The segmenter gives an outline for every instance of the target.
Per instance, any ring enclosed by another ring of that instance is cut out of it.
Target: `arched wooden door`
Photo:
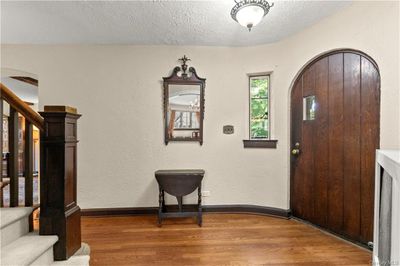
[[[378,68],[375,62],[366,55],[358,51],[350,50],[341,50],[328,53],[319,57],[306,66],[294,82],[291,93],[291,206],[293,215],[353,240],[366,244],[373,239],[373,222],[375,151],[379,146],[380,90],[380,78]]]

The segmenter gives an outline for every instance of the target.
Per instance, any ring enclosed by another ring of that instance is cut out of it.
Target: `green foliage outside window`
[[[250,138],[252,139],[269,138],[269,116],[268,112],[269,108],[269,100],[268,102],[269,94],[269,76],[261,76],[257,77],[250,77]]]

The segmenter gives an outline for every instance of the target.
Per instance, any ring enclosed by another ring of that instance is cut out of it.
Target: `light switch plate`
[[[233,134],[234,132],[234,126],[232,125],[227,125],[223,126],[223,133],[226,134]]]

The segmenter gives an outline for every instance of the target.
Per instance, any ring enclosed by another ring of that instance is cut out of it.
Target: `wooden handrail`
[[[40,130],[43,131],[44,129],[44,120],[42,116],[41,116],[31,108],[8,88],[4,85],[5,84],[0,83],[1,93],[1,99],[5,100],[11,106],[19,113],[22,115]]]
[[[2,189],[10,183],[8,180],[2,180],[4,181],[0,181],[0,189]]]

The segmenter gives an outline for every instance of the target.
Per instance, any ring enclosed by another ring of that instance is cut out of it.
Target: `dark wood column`
[[[10,113],[8,122],[9,142],[9,156],[8,167],[10,182],[10,207],[19,207],[19,183],[18,150],[18,132],[19,128],[18,119],[18,112],[14,108],[10,107]]]
[[[44,117],[45,127],[41,135],[41,177],[40,181],[41,191],[40,198],[41,202],[40,207],[40,235],[58,235],[59,239],[54,248],[54,256],[55,260],[63,260],[67,259],[75,253],[81,246],[81,226],[80,222],[81,218],[80,209],[77,203],[77,122],[80,116],[74,108],[63,106],[44,106],[44,112],[39,113]]]

